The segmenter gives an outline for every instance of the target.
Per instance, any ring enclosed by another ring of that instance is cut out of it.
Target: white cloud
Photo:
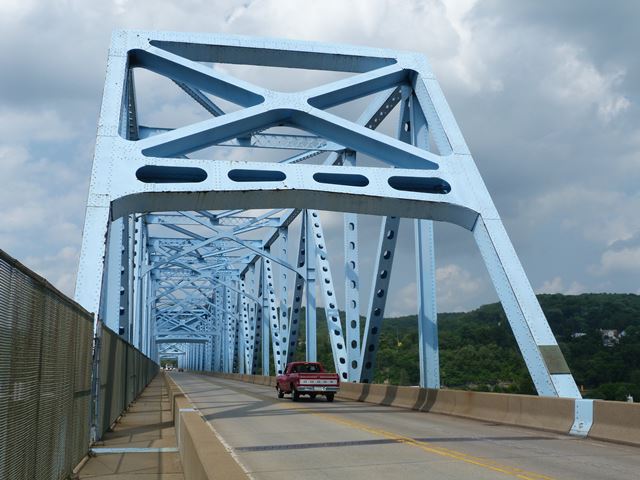
[[[85,206],[89,171],[76,168],[71,160],[59,163],[46,157],[35,157],[23,145],[2,145],[0,149],[0,177],[2,181],[0,191],[0,203],[3,207],[3,220],[0,224],[0,248],[24,261],[26,265],[42,275],[67,294],[72,294],[77,265],[77,252],[80,243],[82,215]],[[56,142],[47,142],[52,146]]]
[[[407,284],[393,291],[393,295],[389,295],[389,300],[385,312],[385,317],[390,318],[406,315],[414,315],[417,311],[417,304],[416,281]]]
[[[455,53],[442,59],[442,64],[438,64],[438,76],[442,76],[449,82],[455,82],[464,89],[472,93],[476,94],[484,90],[495,92],[502,90],[503,82],[499,74],[499,70],[491,68],[491,64],[504,53],[504,45],[492,42],[491,48],[487,48],[488,35],[478,35],[478,32],[468,20],[467,15],[478,2],[477,0],[457,0],[445,3],[445,17],[444,21],[449,23],[457,36],[456,48]],[[493,26],[490,22],[484,25],[483,33],[493,30]]]
[[[636,247],[630,247],[618,249],[611,249],[604,252],[601,257],[598,265],[592,267],[591,271],[598,275],[606,275],[624,272],[640,272],[640,246]]]
[[[34,9],[37,4],[36,0],[3,0],[0,4],[0,17],[9,17],[13,20],[19,20],[27,14]]]
[[[601,72],[591,63],[586,60],[582,51],[575,46],[566,44],[557,47],[553,52],[556,68],[542,81],[548,84],[550,94],[554,96],[559,100],[568,104],[572,107],[582,111],[585,105],[595,105],[601,121],[608,122],[627,109],[632,104],[625,96],[616,91],[626,73],[624,69],[619,68],[609,72]]]
[[[450,264],[436,269],[437,301],[439,311],[462,311],[466,310],[465,306],[470,304],[470,299],[477,298],[478,295],[482,293],[485,286],[481,280],[473,276],[470,272],[455,264]]]
[[[0,108],[0,130],[5,138],[9,139],[13,142],[48,141],[57,141],[73,139],[77,134],[70,122],[62,118],[60,114],[56,111],[51,109],[31,110],[22,110],[16,109]]]
[[[24,261],[28,266],[53,284],[64,293],[72,297],[74,291],[76,274],[74,269],[67,268],[72,265],[77,265],[79,258],[79,252],[76,246],[65,246],[55,253],[51,255],[35,256],[29,256]]]
[[[561,277],[557,276],[552,279],[544,282],[541,287],[536,290],[536,293],[560,293],[568,295],[575,295],[583,293],[588,290],[584,285],[579,282],[574,281],[567,287],[565,283]]]
[[[483,2],[423,0],[408,2],[403,0],[311,1],[290,0],[220,1],[177,3],[170,0],[142,1],[113,0],[108,2],[8,0],[0,2],[0,29],[4,33],[0,56],[4,69],[0,81],[0,127],[3,141],[0,147],[0,202],[4,218],[0,230],[0,246],[38,264],[62,284],[72,285],[63,272],[75,272],[76,261],[60,252],[66,247],[79,248],[93,141],[111,29],[126,28],[202,31],[340,42],[426,52],[450,102],[461,103],[453,111],[468,137],[485,139],[492,148],[473,148],[477,158],[493,157],[495,144],[507,145],[493,160],[502,167],[513,160],[514,134],[534,139],[537,151],[550,152],[546,165],[575,167],[560,188],[541,183],[522,196],[522,218],[528,219],[533,242],[542,243],[551,233],[561,245],[563,231],[579,231],[583,242],[570,246],[574,255],[582,255],[585,245],[595,243],[602,247],[600,275],[611,275],[634,261],[633,252],[609,247],[640,230],[640,197],[637,192],[639,135],[626,152],[608,128],[590,136],[583,133],[594,117],[605,124],[633,110],[630,100],[635,93],[623,90],[625,78],[633,78],[631,68],[597,64],[590,52],[573,39],[557,38],[529,20],[508,27],[500,22],[507,12],[478,19],[474,11],[483,8]],[[438,270],[439,310],[446,311],[486,302],[489,289],[479,279],[476,267],[459,268],[455,258]],[[198,120],[198,114],[170,92],[167,105],[154,104],[158,90],[150,89],[150,114],[160,120],[172,120],[177,124]],[[612,153],[605,158],[566,157],[556,151],[555,137],[537,136],[538,123],[551,132],[561,130],[570,145],[601,145]],[[414,272],[398,279],[398,311],[415,307]],[[490,136],[498,118],[513,123],[516,108],[526,112],[532,123]],[[569,292],[581,289],[581,283],[546,278],[539,276],[544,288]],[[342,215],[323,215],[327,238],[341,227]],[[498,178],[493,197],[498,199],[513,179]],[[554,172],[542,169],[531,182],[552,177]],[[536,120],[553,107],[550,124]],[[334,251],[340,259],[341,240],[336,237]],[[396,262],[413,254],[398,251]],[[493,92],[488,107],[483,104],[487,92]],[[580,278],[578,274],[562,273],[567,278]],[[593,185],[594,170],[601,181]],[[240,158],[239,149],[228,158]],[[450,256],[466,254],[461,248]],[[530,263],[544,263],[544,259],[535,258]],[[369,241],[377,242],[377,229]]]
[[[527,213],[529,224],[540,224],[550,217],[561,217],[561,226],[566,229],[579,231],[584,239],[603,245],[611,245],[616,242],[631,239],[640,229],[640,195],[636,192],[630,193],[602,188],[597,191],[583,184],[568,184],[563,187],[546,191],[532,199],[523,202],[522,207]]]

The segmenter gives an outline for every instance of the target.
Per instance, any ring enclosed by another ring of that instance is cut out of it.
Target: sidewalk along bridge
[[[19,427],[31,429],[19,449],[0,448],[0,471],[19,472],[6,478],[59,478],[59,474],[36,476],[44,464],[63,473],[100,437],[167,360],[194,372],[268,379],[293,359],[317,360],[317,334],[328,335],[334,368],[347,391],[360,388],[359,401],[381,388],[373,384],[380,333],[388,299],[401,219],[413,226],[419,346],[420,394],[426,397],[409,407],[425,411],[430,399],[451,397],[456,407],[445,413],[459,415],[463,397],[472,411],[481,402],[513,408],[511,397],[460,396],[440,388],[435,266],[434,222],[457,224],[472,235],[489,273],[540,399],[539,403],[515,402],[535,419],[560,405],[571,434],[586,437],[594,423],[594,401],[582,399],[478,170],[426,59],[419,53],[339,45],[221,35],[119,30],[112,37],[88,198],[74,303],[3,254],[1,391],[0,446],[17,437]],[[137,98],[145,93],[145,74],[162,79],[180,91],[207,116],[202,121],[174,128],[150,123],[139,111]],[[266,88],[238,77],[250,72],[254,81],[278,67],[298,77],[316,73],[324,82],[292,92]],[[363,259],[361,253],[371,243],[361,230],[364,214],[378,223],[373,258]],[[605,438],[627,442],[633,421]],[[333,212],[330,238],[326,237],[320,212]],[[195,406],[186,408],[184,427],[188,430]],[[23,448],[35,448],[35,460],[20,455]],[[325,311],[319,331],[316,307]],[[627,409],[624,413],[636,419],[637,410]],[[341,249],[329,248],[339,236]],[[545,397],[561,403],[540,404]],[[394,396],[388,388],[382,399]]]

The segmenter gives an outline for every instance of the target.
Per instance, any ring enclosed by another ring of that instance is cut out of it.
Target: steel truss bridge
[[[460,225],[474,237],[539,395],[581,398],[577,388],[459,128],[425,57],[419,53],[305,42],[206,34],[124,31],[113,35],[100,115],[75,296],[78,302],[151,358],[177,358],[179,365],[193,370],[268,374],[271,367],[279,374],[303,341],[307,360],[317,359],[317,334],[329,336],[335,369],[345,382],[372,382],[401,218],[411,219],[414,228],[421,387],[440,387],[435,282],[434,221]],[[136,101],[136,76],[142,69],[171,81],[208,115],[205,120],[176,128],[141,124]],[[286,68],[289,75],[318,70],[335,76],[329,82],[293,93],[264,88],[228,73],[239,65]],[[358,221],[361,215],[377,215],[380,229],[375,257],[365,261],[373,265],[373,278],[362,278]],[[342,217],[342,251],[329,251],[319,211],[338,212]],[[323,306],[327,323],[318,329],[315,306]],[[359,105],[360,115],[352,119],[342,113]],[[362,284],[371,286],[368,299],[361,304]],[[394,122],[392,129],[377,128]]]

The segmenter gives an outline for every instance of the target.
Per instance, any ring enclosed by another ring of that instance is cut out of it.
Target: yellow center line
[[[553,480],[555,478],[533,472],[502,464],[486,458],[473,456],[454,450],[437,446],[429,442],[416,440],[415,439],[384,430],[378,429],[362,423],[349,420],[330,414],[297,404],[275,404],[282,408],[294,408],[302,412],[322,418],[343,425],[395,441],[399,443],[419,448],[424,451],[448,458],[453,459],[525,480]]]

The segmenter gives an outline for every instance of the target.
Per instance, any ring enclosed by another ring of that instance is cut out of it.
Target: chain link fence
[[[100,323],[102,329],[99,342],[100,347],[99,374],[97,378],[100,384],[99,394],[97,398],[97,414],[96,423],[98,439],[102,437],[118,417],[149,383],[158,372],[158,365],[128,343],[123,340],[115,333]]]
[[[94,317],[43,279],[0,250],[0,479],[23,480],[53,480],[66,478],[88,452],[90,441],[90,427],[93,422],[100,437],[153,378],[158,370],[158,365],[108,329],[102,327],[102,353],[96,358],[105,358],[94,368]],[[100,396],[91,395],[97,391],[95,382],[100,379]]]

